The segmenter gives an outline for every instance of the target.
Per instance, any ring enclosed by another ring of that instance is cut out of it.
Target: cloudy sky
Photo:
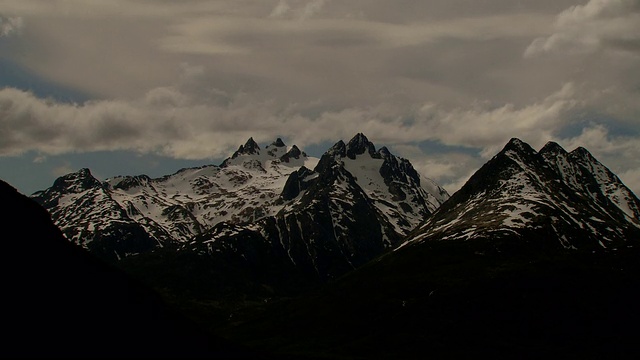
[[[409,159],[423,175],[433,178],[453,193],[470,175],[515,136],[538,149],[551,139],[569,150],[582,145],[616,173],[636,194],[640,193],[640,0],[178,0],[0,0],[0,177],[27,194],[50,186],[57,176],[88,166],[98,178],[145,173],[153,177],[172,173],[183,167],[220,163],[251,136],[263,146],[279,137],[317,156],[338,140],[363,132],[375,143]]]

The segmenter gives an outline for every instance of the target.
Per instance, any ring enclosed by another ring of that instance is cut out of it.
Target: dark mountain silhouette
[[[3,234],[0,267],[2,278],[2,341],[0,357],[81,357],[85,358],[108,357],[174,357],[179,358],[202,357],[211,358],[248,357],[253,355],[220,339],[208,335],[194,324],[165,305],[157,295],[118,270],[97,260],[87,252],[63,237],[61,232],[52,222],[48,213],[34,201],[20,194],[7,183],[0,181],[1,215]]]

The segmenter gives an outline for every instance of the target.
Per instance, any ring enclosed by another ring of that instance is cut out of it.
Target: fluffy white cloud
[[[7,37],[19,33],[23,29],[24,25],[24,21],[22,17],[4,17],[0,15],[0,37]]]
[[[555,31],[550,36],[536,38],[525,51],[525,56],[529,57],[544,53],[559,51],[584,53],[595,52],[602,49],[612,49],[632,52],[636,53],[640,52],[640,2],[636,0],[590,0],[587,4],[570,7],[558,15],[555,25]]]
[[[423,150],[419,147],[414,145],[396,145],[391,148],[392,152],[410,160],[415,169],[421,174],[435,180],[439,185],[444,187],[451,195],[460,188],[482,164],[484,160],[478,157],[463,153],[455,149],[449,150],[441,150],[436,152]]]

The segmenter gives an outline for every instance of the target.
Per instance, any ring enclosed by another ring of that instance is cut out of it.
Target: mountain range
[[[385,146],[379,149],[360,133],[347,142],[339,141],[317,160],[279,139],[262,149],[252,138],[221,164],[181,170],[155,180],[143,175],[117,177],[100,182],[86,169],[58,178],[51,188],[32,194],[32,198],[47,209],[67,239],[150,285],[203,325],[238,342],[281,355],[412,358],[418,353],[436,356],[511,355],[538,357],[557,354],[601,357],[638,354],[633,346],[640,314],[635,305],[640,293],[638,257],[640,253],[640,200],[612,172],[582,147],[569,152],[551,141],[538,151],[515,137],[451,196],[433,181],[419,174],[408,160],[393,155]]]
[[[453,358],[513,358],[536,359],[550,357],[591,359],[608,358],[637,358],[640,354],[637,344],[640,309],[636,304],[640,299],[640,232],[637,197],[610,171],[581,147],[567,153],[556,143],[549,143],[538,152],[519,139],[512,139],[503,149],[472,176],[466,184],[407,236],[403,244],[320,289],[291,300],[285,299],[261,311],[222,325],[220,329],[230,337],[257,348],[289,354],[311,354],[319,358],[374,358],[378,359]]]
[[[181,170],[174,174],[155,179],[142,175],[110,178],[102,182],[93,177],[87,168],[57,179],[51,188],[36,193],[31,197],[46,208],[68,239],[104,259],[114,261],[131,255],[148,253],[166,248],[247,262],[249,266],[258,266],[265,259],[278,268],[321,280],[336,278],[400,244],[404,237],[448,198],[449,194],[433,181],[418,174],[409,161],[394,155],[385,147],[378,149],[362,134],[358,134],[347,143],[339,141],[319,159],[309,157],[295,146],[289,148],[279,138],[263,149],[251,138],[219,166],[213,165]]]

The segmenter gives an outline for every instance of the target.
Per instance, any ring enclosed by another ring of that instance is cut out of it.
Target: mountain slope
[[[220,223],[209,232],[197,237],[189,246],[196,246],[210,254],[233,248],[238,241],[238,236],[252,235],[255,244],[272,249],[268,258],[278,258],[281,263],[289,263],[310,277],[325,280],[335,278],[362,265],[380,254],[399,245],[406,234],[449,197],[445,190],[419,175],[407,160],[394,156],[385,148],[378,149],[362,134],[358,134],[346,144],[340,141],[324,154],[313,171],[305,168],[291,174],[283,190],[283,198],[290,199],[278,214],[244,226],[240,230],[234,225]],[[244,256],[247,251],[240,251],[238,256]]]
[[[547,144],[539,153],[518,139],[512,139],[504,149],[474,174],[466,184],[456,193],[431,217],[408,237],[408,245],[431,240],[456,240],[520,238],[554,247],[559,246],[572,249],[595,250],[618,249],[634,245],[626,240],[639,238],[640,230],[637,212],[640,202],[630,190],[614,175],[581,147],[568,154],[556,144]]]

